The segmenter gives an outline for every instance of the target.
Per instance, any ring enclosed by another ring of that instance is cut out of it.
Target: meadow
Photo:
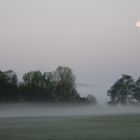
[[[46,117],[26,117],[0,118],[0,140],[139,140],[140,138],[140,115],[132,115],[126,114],[128,115],[117,115],[95,116],[69,116],[50,117],[52,116]]]

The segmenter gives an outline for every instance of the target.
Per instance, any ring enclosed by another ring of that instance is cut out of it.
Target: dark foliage
[[[89,98],[81,98],[76,89],[75,78],[75,76],[70,68],[59,66],[55,71],[51,72],[46,72],[42,73],[42,72],[38,70],[36,71],[32,71],[24,74],[23,77],[23,82],[18,82],[16,73],[10,70],[9,70],[5,72],[0,71],[0,102],[7,102],[11,101],[11,102],[15,101],[20,102],[80,102],[80,103],[84,102],[88,103],[91,101],[87,99]]]
[[[4,72],[0,71],[0,100],[1,102],[12,101],[16,101],[18,99],[17,88],[17,77],[16,73],[11,70],[9,70]]]
[[[110,89],[109,91],[108,89],[108,96],[110,96],[111,102],[110,100],[109,104],[120,104],[118,103],[123,104],[134,104],[140,102],[140,78],[136,81],[133,80],[132,76],[126,75],[122,75],[122,77],[114,83],[114,84]]]

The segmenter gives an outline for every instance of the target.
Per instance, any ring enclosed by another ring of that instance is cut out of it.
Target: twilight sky
[[[0,0],[0,70],[12,69],[17,73],[19,77],[30,70],[53,71],[58,65],[68,66],[72,68],[77,77],[77,81],[81,83],[85,83],[101,85],[105,86],[107,88],[124,73],[129,74],[137,78],[140,74],[140,28],[136,28],[136,23],[140,18],[140,0]],[[96,89],[91,89],[95,92],[96,92]]]

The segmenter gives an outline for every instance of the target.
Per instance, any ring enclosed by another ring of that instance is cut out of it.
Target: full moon
[[[140,21],[137,21],[136,23],[136,27],[139,28],[140,28]]]

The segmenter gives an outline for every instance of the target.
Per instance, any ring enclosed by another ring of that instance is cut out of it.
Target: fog
[[[15,117],[48,117],[67,116],[95,116],[112,115],[116,115],[135,114],[140,114],[140,107],[138,106],[115,106],[101,105],[93,105],[89,106],[85,105],[81,105],[65,104],[55,104],[37,103],[22,103],[18,104],[0,104],[0,118]]]

